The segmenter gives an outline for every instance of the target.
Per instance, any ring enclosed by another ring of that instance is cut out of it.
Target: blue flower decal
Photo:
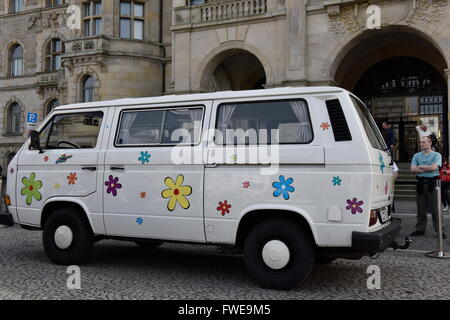
[[[341,186],[342,180],[339,176],[337,177],[333,177],[333,181],[332,179],[333,186]]]
[[[273,194],[274,197],[279,197],[282,193],[285,200],[289,200],[289,192],[294,192],[295,188],[290,185],[293,183],[293,179],[288,177],[287,181],[283,175],[279,176],[279,181],[280,182],[276,181],[272,183],[272,187],[276,189]]]
[[[384,173],[384,169],[386,166],[384,162],[384,161],[383,157],[381,153],[379,153],[380,169],[383,175]]]
[[[144,221],[143,218],[139,217],[136,219],[136,223],[139,225],[142,225]]]
[[[145,152],[141,151],[140,154],[142,155],[138,158],[138,161],[142,162],[140,163],[142,164],[149,163],[149,160],[151,156],[146,150]]]

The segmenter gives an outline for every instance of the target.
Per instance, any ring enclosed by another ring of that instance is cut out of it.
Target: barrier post
[[[437,217],[438,239],[437,250],[436,252],[432,252],[427,255],[434,258],[446,259],[450,259],[450,254],[444,252],[443,243],[443,216],[441,196],[441,182],[442,182],[439,178],[436,182],[436,189],[435,189],[437,194],[436,198],[437,204],[436,203]]]

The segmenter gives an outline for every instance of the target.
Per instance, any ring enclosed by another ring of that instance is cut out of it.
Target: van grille
[[[343,141],[351,141],[352,137],[349,128],[343,111],[340,103],[338,99],[331,100],[327,100],[326,103],[335,139],[336,142]]]

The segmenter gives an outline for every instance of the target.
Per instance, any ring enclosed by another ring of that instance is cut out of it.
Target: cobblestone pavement
[[[431,229],[431,217],[429,217],[429,231],[425,237],[416,238],[408,251],[387,251],[376,260],[366,257],[360,260],[354,261],[340,259],[329,265],[317,265],[310,278],[299,288],[289,291],[279,291],[260,289],[246,272],[242,256],[222,253],[214,247],[171,244],[165,244],[151,252],[140,249],[132,243],[113,241],[103,241],[96,244],[92,258],[85,264],[81,266],[81,290],[68,290],[66,286],[67,277],[66,267],[54,265],[46,258],[41,241],[42,233],[23,230],[17,227],[7,228],[0,228],[0,299],[212,299],[287,299],[450,299],[450,260],[441,260],[428,257],[424,254],[436,248],[436,238]],[[381,290],[367,290],[367,268],[371,265],[379,265],[381,272]],[[411,214],[396,214],[404,220],[402,234],[406,235],[414,230],[415,216]],[[450,231],[450,214],[445,217],[446,228]],[[445,246],[450,252],[450,240],[445,240]]]

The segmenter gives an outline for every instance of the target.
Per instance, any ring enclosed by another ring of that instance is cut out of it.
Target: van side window
[[[47,126],[41,133],[41,142],[43,142],[42,136],[48,135],[47,143],[41,144],[47,149],[66,149],[70,148],[75,149],[84,149],[95,148],[97,144],[98,136],[103,117],[103,112],[89,112],[87,113],[56,115],[51,123],[50,129],[47,132]]]
[[[142,110],[126,111],[122,112],[116,141],[116,145],[120,146],[135,145],[171,145],[181,143],[186,143],[191,144],[200,142],[203,113],[203,108],[198,107],[196,108]]]
[[[313,139],[313,132],[309,113],[308,106],[305,100],[285,100],[287,101],[253,102],[220,105],[218,109],[215,139],[215,143],[219,145],[223,144],[246,145],[283,144],[309,144]],[[277,140],[277,132],[279,136]]]

